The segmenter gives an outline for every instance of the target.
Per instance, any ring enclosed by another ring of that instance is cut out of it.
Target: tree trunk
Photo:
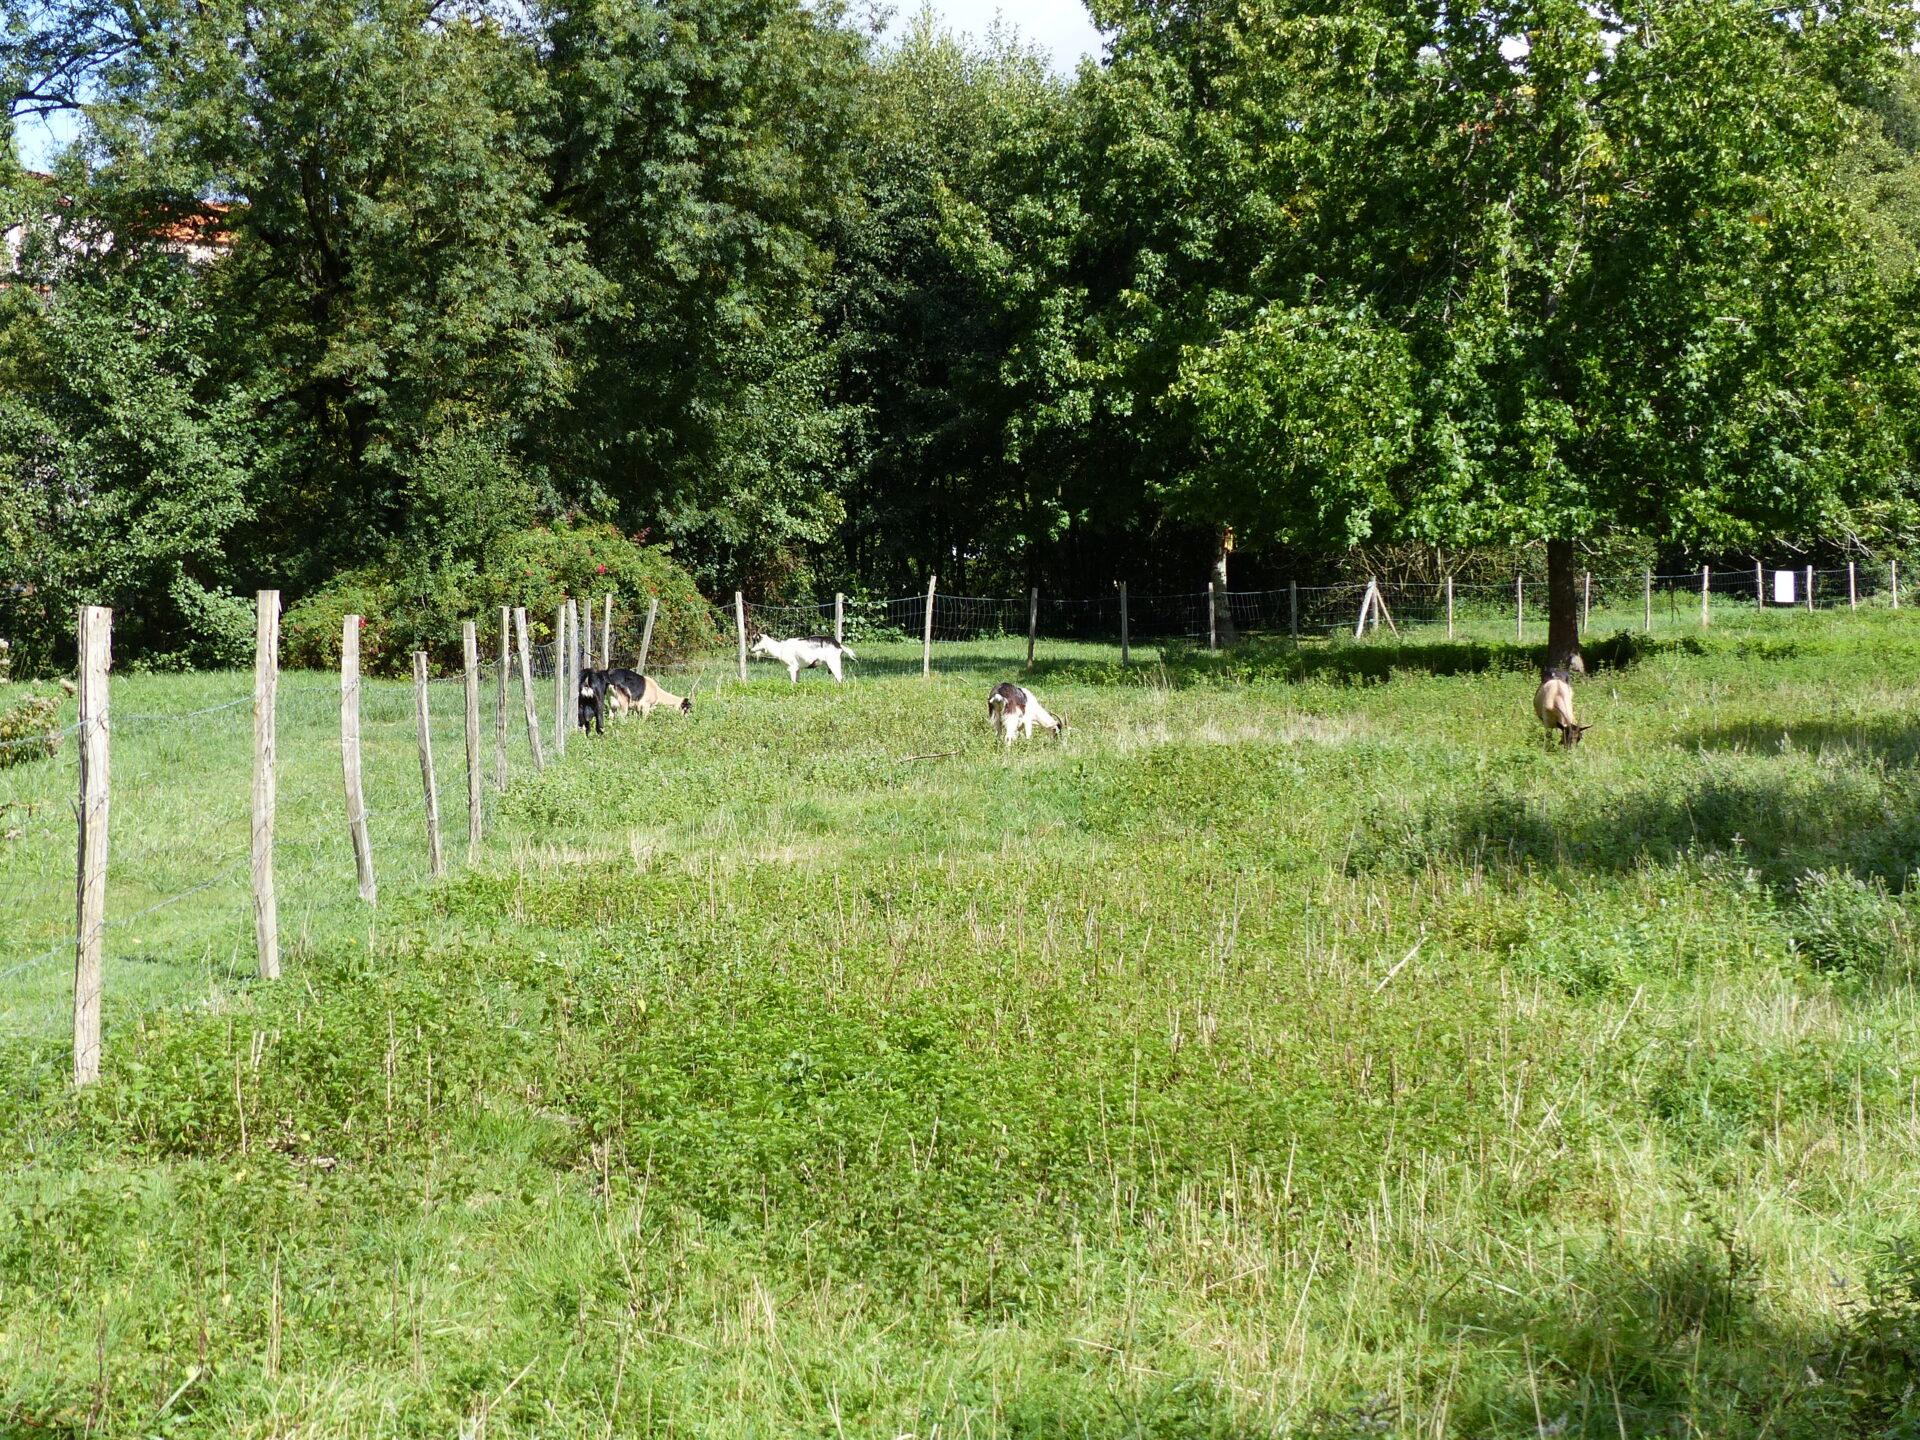
[[[1546,662],[1547,667],[1564,669],[1576,674],[1584,673],[1579,634],[1580,602],[1574,543],[1570,540],[1547,540],[1548,594],[1548,636]]]
[[[1212,571],[1213,590],[1217,635],[1220,645],[1227,646],[1235,643],[1236,636],[1227,595],[1228,585],[1228,558],[1233,549],[1235,535],[1231,526],[1221,528],[1218,533],[1216,553]]]

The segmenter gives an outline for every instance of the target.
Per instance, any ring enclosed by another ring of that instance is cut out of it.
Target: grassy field
[[[834,686],[767,678],[702,696],[692,717],[629,722],[497,800],[486,853],[438,885],[398,876],[374,913],[316,899],[278,986],[252,986],[236,964],[110,1001],[104,1079],[78,1099],[64,1089],[58,1027],[24,1020],[0,1046],[0,1435],[1367,1436],[1909,1436],[1920,1423],[1920,1019],[1912,874],[1920,859],[1920,615],[1770,615],[1664,644],[1626,645],[1579,689],[1586,744],[1556,753],[1531,719],[1524,653],[1442,643],[1176,653],[1126,675],[1109,659],[1058,657],[1034,682],[1074,726],[1066,742],[1001,751],[982,718],[991,653],[939,676]],[[124,681],[126,710],[188,711],[242,687],[232,676]],[[181,743],[169,783],[206,788],[210,753]],[[57,761],[0,773],[0,783],[61,793]]]

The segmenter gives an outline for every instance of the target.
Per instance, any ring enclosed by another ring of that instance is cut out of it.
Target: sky
[[[1024,39],[1051,54],[1056,70],[1070,75],[1083,57],[1098,55],[1101,41],[1082,0],[928,0],[929,5],[953,32],[983,36],[998,16]],[[899,6],[889,33],[898,33],[918,7],[918,0],[895,0]]]

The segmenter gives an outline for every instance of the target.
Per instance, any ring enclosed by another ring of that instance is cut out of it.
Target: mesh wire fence
[[[672,691],[701,697],[741,683],[743,639],[843,635],[848,682],[926,672],[994,680],[1019,676],[1029,659],[1152,662],[1172,651],[1250,638],[1319,641],[1409,632],[1537,643],[1546,636],[1545,584],[1524,578],[1508,583],[1362,583],[1244,591],[1067,598],[952,596],[849,597],[840,605],[725,604],[677,617],[675,638],[644,666]],[[246,983],[256,966],[249,880],[249,787],[252,759],[251,675],[225,674],[111,679],[112,784],[105,975],[109,1027],[142,1007]],[[64,698],[43,735],[10,738],[0,766],[0,1035],[58,1031],[71,1006],[77,771],[73,701]],[[337,675],[290,671],[281,678],[277,722],[280,769],[276,862],[284,943],[293,947],[314,930],[364,921],[345,816]],[[1772,567],[1581,577],[1579,593],[1586,630],[1676,632],[1795,611],[1911,605],[1891,564],[1844,568]],[[374,863],[383,894],[401,892],[428,878],[427,822],[411,683],[366,678],[362,684],[362,757]],[[558,731],[573,733],[573,696],[554,686],[560,648],[551,642],[529,645],[526,675],[511,637],[504,695],[508,783],[533,769],[528,709],[551,764]],[[453,866],[466,855],[466,766],[462,678],[456,675],[429,683],[429,730],[444,852]],[[599,610],[581,628],[578,664],[641,668],[645,616]],[[497,800],[496,709],[502,698],[498,634],[482,637],[480,748],[486,828]],[[748,683],[787,683],[784,666],[749,656]],[[833,683],[821,668],[801,673],[802,683]]]

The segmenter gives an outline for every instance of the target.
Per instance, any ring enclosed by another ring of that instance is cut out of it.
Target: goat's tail
[[[839,647],[842,659],[857,659],[857,657],[851,649],[843,644]]]

